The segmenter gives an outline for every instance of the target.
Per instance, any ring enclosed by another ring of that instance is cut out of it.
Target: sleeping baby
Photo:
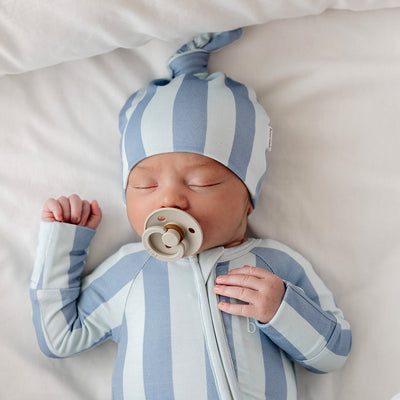
[[[340,368],[346,360],[351,346],[351,330],[332,295],[307,261],[297,252],[277,241],[246,237],[247,219],[257,205],[261,185],[266,171],[266,151],[270,146],[270,119],[258,101],[253,89],[220,73],[209,74],[207,68],[210,53],[236,40],[242,31],[200,35],[179,50],[169,61],[171,78],[152,81],[128,99],[120,114],[123,195],[130,223],[143,242],[127,244],[81,280],[88,247],[101,220],[101,210],[96,200],[90,203],[76,195],[47,200],[43,208],[37,255],[31,283],[33,318],[41,351],[51,357],[67,357],[87,350],[110,338],[118,344],[118,354],[113,375],[112,399],[211,399],[297,399],[294,363],[320,374]]]

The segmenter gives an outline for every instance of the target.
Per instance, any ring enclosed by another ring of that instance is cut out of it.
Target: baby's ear
[[[254,208],[251,202],[251,200],[249,200],[249,206],[247,214],[248,217],[254,210]]]

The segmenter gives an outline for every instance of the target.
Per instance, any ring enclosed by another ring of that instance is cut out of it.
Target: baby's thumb
[[[92,229],[96,229],[100,223],[102,218],[102,213],[97,201],[95,199],[90,205],[91,210],[89,218],[86,226]]]

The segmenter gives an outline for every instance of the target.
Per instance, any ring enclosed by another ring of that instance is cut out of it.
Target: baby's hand
[[[43,207],[42,216],[42,220],[46,221],[55,222],[55,221],[73,224],[94,229],[96,229],[100,222],[102,217],[101,210],[96,200],[90,203],[86,200],[82,200],[78,195],[74,194],[68,197],[63,196],[56,200],[52,198],[48,199]]]
[[[219,309],[230,314],[238,315],[253,318],[264,324],[269,322],[273,317],[277,311],[282,301],[286,290],[284,282],[276,275],[261,268],[256,267],[244,266],[244,267],[231,270],[228,274],[217,277],[214,291],[216,294],[240,300],[249,304],[234,304],[222,302],[219,303]]]

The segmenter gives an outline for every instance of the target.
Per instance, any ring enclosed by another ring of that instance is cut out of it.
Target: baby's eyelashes
[[[158,185],[156,181],[148,180],[145,180],[141,181],[136,181],[130,182],[128,183],[128,187],[139,190],[153,189],[157,187],[158,187]]]
[[[218,185],[222,183],[218,180],[192,180],[194,181],[190,181],[186,184],[190,187],[201,187],[199,188],[206,187],[210,187]]]
[[[136,185],[132,186],[132,188],[140,190],[146,190],[153,189],[157,187],[157,185]]]

